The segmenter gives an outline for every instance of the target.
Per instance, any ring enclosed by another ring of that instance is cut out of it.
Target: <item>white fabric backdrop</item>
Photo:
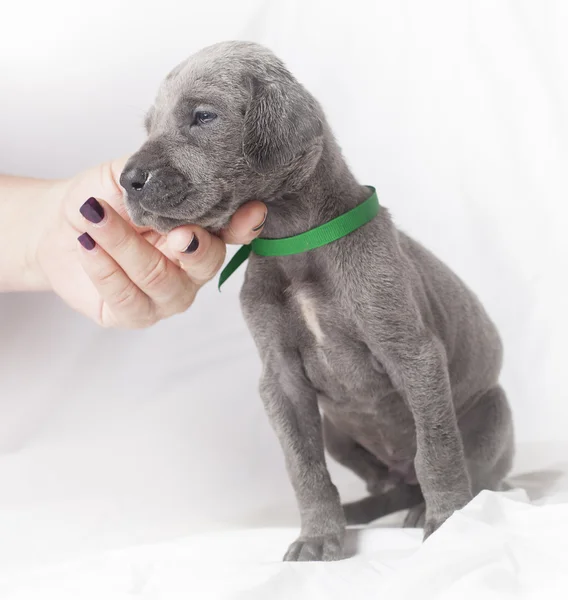
[[[59,0],[2,3],[0,25],[0,172],[51,177],[70,176],[80,169],[135,149],[143,138],[142,119],[160,81],[172,66],[204,45],[227,39],[249,39],[269,45],[323,104],[347,158],[361,182],[375,185],[400,227],[427,245],[456,270],[482,299],[503,335],[506,351],[503,382],[512,402],[520,445],[566,439],[568,394],[565,382],[568,330],[566,305],[568,117],[568,2],[527,1],[361,2],[234,0],[204,2],[99,0],[90,4]],[[263,415],[255,387],[260,365],[238,309],[239,274],[219,296],[214,285],[203,290],[190,312],[141,332],[100,331],[49,294],[0,296],[0,569],[60,558],[85,550],[163,539],[205,529],[254,524],[298,524],[278,445]],[[338,481],[354,482],[344,470],[333,467]]]

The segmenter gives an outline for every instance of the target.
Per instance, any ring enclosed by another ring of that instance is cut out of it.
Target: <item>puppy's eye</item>
[[[215,113],[204,111],[196,111],[194,118],[194,125],[204,124],[212,121],[218,117]]]

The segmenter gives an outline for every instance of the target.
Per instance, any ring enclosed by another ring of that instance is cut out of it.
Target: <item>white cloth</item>
[[[362,600],[387,597],[393,600],[470,598],[521,599],[564,599],[568,590],[568,491],[531,505],[525,492],[518,490],[505,494],[483,492],[462,510],[455,514],[422,545],[420,531],[382,528],[351,529],[348,533],[349,546],[357,552],[353,557],[334,563],[284,563],[280,561],[281,551],[297,532],[292,529],[263,529],[201,534],[173,542],[124,548],[90,556],[81,560],[0,580],[0,593],[4,600],[36,600],[43,597],[64,600],[110,599],[117,600],[168,598],[172,600],[196,597],[211,600],[341,600],[352,597]]]
[[[399,225],[445,260],[478,293],[503,335],[507,357],[502,380],[512,403],[521,453],[516,472],[553,467],[566,453],[566,425],[568,421],[566,276],[568,256],[567,216],[568,4],[562,0],[393,2],[378,0],[334,4],[328,0],[115,1],[34,0],[2,6],[0,22],[0,171],[57,178],[136,148],[143,138],[141,120],[163,76],[185,56],[207,44],[232,38],[259,41],[274,49],[322,103],[347,159],[361,182],[373,185]],[[319,597],[403,597],[391,588],[461,594],[482,589],[505,599],[515,585],[531,594],[539,577],[543,599],[562,574],[556,571],[567,539],[565,504],[536,507],[501,496],[483,495],[421,547],[418,532],[375,528],[361,532],[359,555],[335,565],[283,565],[278,561],[296,531],[298,517],[277,441],[267,422],[256,390],[260,364],[238,308],[239,272],[218,295],[213,284],[202,291],[191,311],[144,332],[101,331],[48,294],[0,295],[0,582],[0,598],[143,598],[240,598],[268,598],[280,588],[284,598]],[[348,500],[362,495],[362,486],[351,474],[331,463],[333,477]],[[559,492],[539,482],[540,495]]]

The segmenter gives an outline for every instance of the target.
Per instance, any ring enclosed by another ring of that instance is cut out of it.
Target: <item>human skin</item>
[[[135,227],[130,220],[123,202],[123,191],[118,182],[126,157],[90,168],[67,180],[43,180],[0,175],[0,291],[54,291],[70,306],[104,327],[142,328],[185,310],[194,302],[197,291],[218,272],[224,261],[227,245],[248,243],[261,232],[267,210],[263,202],[250,201],[236,211],[228,227],[214,235],[197,225],[183,225],[163,235],[146,228]]]

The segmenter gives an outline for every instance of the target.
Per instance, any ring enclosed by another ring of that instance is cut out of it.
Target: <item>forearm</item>
[[[38,264],[36,249],[47,205],[51,200],[56,182],[52,181],[0,175],[0,291],[30,291],[48,289],[48,284]]]

